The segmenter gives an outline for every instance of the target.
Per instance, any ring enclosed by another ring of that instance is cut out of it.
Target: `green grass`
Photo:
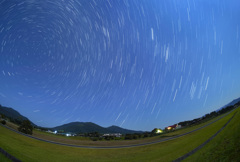
[[[228,161],[235,162],[233,161],[239,162],[240,160],[240,121],[239,123],[240,116],[240,112],[238,112],[229,124],[211,141],[202,149],[197,152],[192,156],[191,156],[185,160],[188,161]]]
[[[221,119],[215,123],[209,126],[198,131],[182,137],[169,141],[161,143],[145,146],[131,148],[113,149],[90,149],[76,148],[56,145],[35,140],[15,133],[1,126],[0,127],[0,143],[2,148],[14,156],[18,158],[23,161],[172,161],[194,149],[205,141],[218,131],[232,116],[236,110],[235,109],[232,113]],[[236,123],[240,118],[240,112],[233,118]],[[179,134],[180,130],[172,133]],[[233,120],[229,124],[234,125]],[[226,130],[227,126],[224,130]]]
[[[3,162],[10,162],[12,161],[7,158],[7,157],[0,153],[0,161]]]

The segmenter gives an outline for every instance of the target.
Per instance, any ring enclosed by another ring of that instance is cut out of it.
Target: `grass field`
[[[0,127],[0,143],[2,148],[14,156],[24,161],[172,161],[185,154],[192,150],[204,142],[219,130],[232,116],[239,108],[228,115],[215,123],[198,131],[182,137],[169,141],[151,145],[131,148],[113,149],[90,149],[76,148],[56,145],[35,140],[15,133],[1,126]],[[222,139],[231,139],[231,136],[234,134],[233,146],[235,140],[239,141],[239,137],[234,131],[238,132],[239,136],[239,128],[240,113],[237,113],[233,120],[229,124],[219,135],[221,138],[216,137],[216,141],[218,139],[218,143],[226,141]],[[217,152],[208,152],[214,149],[212,142],[208,145],[188,159],[185,159],[191,161],[207,159],[212,160],[209,157],[211,153],[217,156],[214,159],[218,158]],[[201,126],[196,126],[180,130],[172,133],[172,135],[181,133]],[[232,151],[232,149],[227,147],[232,147],[231,141],[229,146],[229,143],[224,145],[229,149],[219,150],[222,151],[228,150]],[[233,158],[239,155],[235,151],[232,156]],[[222,156],[228,156],[228,152],[227,154]],[[230,129],[232,131],[227,131]],[[201,156],[204,154],[206,156]],[[238,127],[236,126],[238,123]],[[170,133],[167,135],[171,135]]]
[[[239,162],[240,160],[240,112],[238,112],[231,122],[227,125],[223,131],[218,134],[218,136],[217,136],[202,149],[200,150],[195,154],[186,159],[186,161],[224,161]]]
[[[11,162],[11,160],[10,160],[4,156],[4,155],[0,153],[0,161],[3,162]]]

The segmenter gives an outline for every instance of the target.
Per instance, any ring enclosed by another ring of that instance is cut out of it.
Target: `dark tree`
[[[138,139],[140,137],[136,134],[134,134],[133,137],[133,139]]]
[[[30,121],[28,120],[24,120],[20,126],[19,126],[18,130],[21,132],[23,132],[23,133],[32,135],[33,126],[32,126]]]
[[[0,122],[4,125],[7,123],[5,122],[7,121],[3,120]]]
[[[158,128],[154,128],[151,132],[153,134],[155,134],[157,132]]]
[[[0,114],[0,117],[4,119],[6,118],[4,114]]]
[[[217,116],[217,112],[215,111],[214,111],[210,113],[210,116],[213,117]]]
[[[126,134],[125,136],[125,140],[132,140],[133,139],[133,135],[131,134]]]
[[[145,131],[143,138],[149,137],[149,134],[146,132]]]

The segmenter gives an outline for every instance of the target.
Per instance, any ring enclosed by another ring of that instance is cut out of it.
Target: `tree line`
[[[192,119],[194,120],[184,121],[177,124],[181,125],[183,127],[189,126],[197,124],[199,124],[206,121],[207,120],[209,120],[220,115],[221,115],[234,109],[235,107],[240,106],[240,102],[239,102],[234,105],[228,106],[219,110],[220,111],[213,111],[207,114],[200,118]]]

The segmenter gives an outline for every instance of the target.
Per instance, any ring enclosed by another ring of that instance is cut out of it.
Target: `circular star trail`
[[[240,54],[239,27],[240,3],[234,0],[214,1],[198,1],[194,0],[184,1],[134,0],[79,0],[44,0],[40,1],[34,0],[11,1],[0,0],[0,104],[12,107],[40,126],[52,127],[74,121],[93,122],[103,126],[117,125],[125,128],[143,130],[150,130],[201,116],[222,106],[233,99],[240,96],[239,89],[240,73],[239,68]]]

